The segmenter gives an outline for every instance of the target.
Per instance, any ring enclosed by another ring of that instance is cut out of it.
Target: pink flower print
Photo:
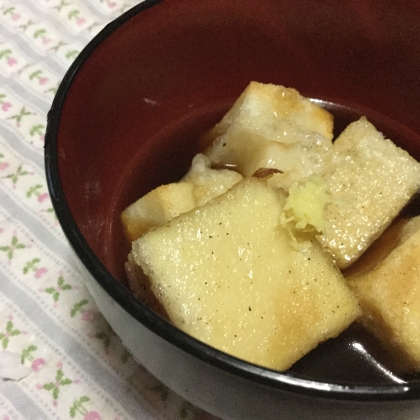
[[[41,277],[47,272],[47,269],[45,267],[41,267],[41,268],[36,269],[35,274],[35,278],[39,279]]]
[[[47,272],[47,269],[43,267],[39,267],[39,263],[42,261],[38,258],[34,258],[26,263],[23,268],[23,274],[27,274],[32,271],[34,274],[35,278],[39,278]]]
[[[40,357],[36,358],[32,355],[37,349],[38,351],[38,347],[32,344],[22,350],[22,363],[23,363],[27,360],[31,361],[31,368],[34,372],[38,372],[41,367],[45,365],[45,360]]]
[[[45,187],[41,184],[37,184],[32,186],[26,191],[26,197],[29,198],[36,197],[37,201],[41,203],[48,199],[50,195],[46,192],[42,193],[41,190]]]
[[[9,102],[3,102],[1,105],[1,107],[2,111],[7,112],[12,106],[13,105]]]
[[[108,7],[112,8],[116,7],[117,4],[116,3],[112,1],[108,1],[108,3],[107,1]]]
[[[98,412],[94,410],[88,411],[88,410],[85,406],[86,404],[90,402],[90,398],[86,396],[82,396],[74,401],[71,407],[69,412],[71,418],[75,418],[78,414],[84,415],[83,420],[100,420],[102,419]]]
[[[43,44],[46,45],[50,43],[51,41],[51,39],[49,38],[44,36],[44,37],[41,38]]]
[[[19,20],[21,16],[17,13],[13,13],[11,17],[13,21],[15,21]]]
[[[39,84],[41,85],[45,85],[48,81],[49,79],[41,74],[43,74],[43,71],[38,69],[30,74],[29,76],[29,80],[35,80],[37,79]]]
[[[1,162],[0,160],[0,171],[6,169],[9,165],[9,163],[5,162]],[[1,152],[0,155],[0,159],[4,158],[4,156]],[[0,230],[0,234],[2,231],[3,230]]]
[[[82,317],[81,317],[83,321],[87,322],[91,322],[95,317],[97,312],[93,308],[86,310],[82,313]]]
[[[16,63],[17,65],[17,60],[15,58],[11,57],[7,59],[7,64],[11,67],[13,67]]]
[[[83,25],[85,23],[85,19],[81,16],[80,15],[80,11],[76,9],[74,10],[72,10],[68,15],[68,17],[70,20],[75,19],[76,24],[79,26]]]
[[[40,194],[37,198],[37,200],[40,204],[41,203],[49,197],[49,194],[47,193],[42,193],[44,194]]]
[[[36,372],[38,372],[41,368],[41,367],[45,365],[45,360],[42,358],[38,358],[34,360],[31,365],[31,369]]]
[[[90,411],[85,415],[83,419],[86,420],[101,420],[101,416],[95,411]]]

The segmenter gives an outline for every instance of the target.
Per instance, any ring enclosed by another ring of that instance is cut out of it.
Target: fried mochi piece
[[[193,159],[189,172],[185,175],[181,181],[160,186],[146,194],[126,208],[121,214],[121,220],[125,235],[132,242],[152,228],[162,225],[173,218],[194,208],[201,205],[224,192],[242,179],[241,175],[234,171],[226,169],[212,170],[210,160],[202,154],[197,154]]]
[[[363,116],[359,121],[351,123],[335,141],[333,160],[329,171],[324,177],[330,199],[325,212],[325,227],[322,235],[317,238],[341,269],[348,267],[380,236],[420,187],[420,164],[405,151],[399,148],[390,140],[386,138]]]
[[[355,292],[360,302],[364,314],[360,320],[364,326],[379,338],[392,357],[396,366],[403,371],[420,371],[420,215],[404,224],[400,223],[394,231],[384,235],[375,246],[379,249],[389,246],[390,236],[395,244],[394,249],[387,252],[385,256],[374,268],[368,267],[357,272],[348,277],[349,285]],[[368,259],[375,259],[374,254]],[[371,261],[366,262],[371,265]]]
[[[264,180],[249,178],[238,183],[230,190],[200,207],[181,215],[162,226],[150,231],[133,243],[132,256],[150,278],[151,289],[162,304],[173,324],[190,335],[220,350],[253,363],[280,370],[286,369],[321,342],[340,333],[360,315],[357,300],[349,289],[341,273],[324,253],[316,240],[312,238],[311,245],[297,250],[291,242],[289,234],[280,221],[286,194],[270,187]]]

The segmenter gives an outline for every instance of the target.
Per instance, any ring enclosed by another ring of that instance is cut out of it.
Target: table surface
[[[121,420],[126,419],[214,419],[171,392],[132,359],[97,309],[76,268],[73,255],[54,214],[48,192],[44,171],[43,150],[47,113],[62,77],[80,51],[106,24],[139,2],[132,0],[0,0],[0,420],[31,419]],[[15,363],[24,377],[20,379],[5,379],[8,375],[4,360],[6,356],[16,357]]]

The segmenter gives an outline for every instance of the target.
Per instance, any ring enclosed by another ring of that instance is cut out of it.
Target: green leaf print
[[[16,10],[16,7],[8,7],[10,8],[6,8],[3,12],[3,15],[6,15],[12,13]]]
[[[54,301],[54,302],[58,302],[61,292],[64,291],[71,290],[72,286],[69,284],[65,283],[64,278],[60,276],[57,281],[57,287],[52,286],[45,289],[45,292],[51,295]]]
[[[64,9],[64,7],[69,5],[72,4],[64,0],[61,0],[59,5],[58,3],[58,5],[53,7],[53,9],[55,9],[60,12],[63,7]]]
[[[26,263],[23,269],[23,274],[28,274],[29,271],[35,271],[37,267],[37,264],[41,261],[39,258],[35,258],[30,261]]]
[[[74,18],[77,18],[79,16],[80,12],[80,11],[76,9],[77,10],[73,10],[69,13],[68,14],[68,19],[70,20]]]
[[[34,345],[30,345],[22,351],[21,358],[22,363],[29,359],[30,361],[33,358],[31,353],[37,350],[37,346]]]
[[[40,29],[36,30],[33,34],[33,37],[36,39],[46,34],[47,33],[46,29]]]
[[[56,382],[52,382],[44,384],[43,387],[46,390],[51,392],[54,399],[55,400],[57,400],[59,396],[60,391],[59,386],[64,386],[72,384],[73,381],[68,378],[65,378],[62,369],[58,369],[56,374],[55,381]]]
[[[3,349],[5,349],[9,346],[10,338],[8,337],[13,337],[21,334],[21,330],[15,329],[13,323],[9,320],[6,324],[6,330],[4,333],[0,333],[0,338],[1,344]]]
[[[59,49],[64,46],[67,46],[68,44],[62,41],[59,41],[56,45],[50,48],[50,51],[54,52],[58,52]]]
[[[2,251],[6,253],[7,257],[9,260],[13,259],[16,250],[20,250],[26,248],[26,246],[18,241],[18,238],[15,236],[13,236],[10,245],[0,246],[0,251]]]
[[[13,173],[6,176],[7,179],[11,179],[13,184],[17,184],[17,183],[21,177],[28,175],[30,173],[27,171],[22,169],[22,165],[18,165],[20,166],[18,167],[16,173]]]
[[[7,325],[6,329],[10,336],[14,336],[22,334],[21,333],[19,330],[13,329],[13,325],[12,321],[8,321],[6,325]]]
[[[184,420],[188,418],[190,414],[194,412],[194,406],[190,403],[186,401],[184,401],[180,409],[180,410],[179,414],[181,419]]]
[[[2,345],[3,349],[6,349],[8,347],[9,341],[10,341],[8,337],[7,337],[2,333],[0,333],[0,338]]]
[[[104,348],[107,349],[110,345],[111,343],[111,339],[110,334],[109,334],[105,332],[99,332],[95,334],[95,336],[98,340],[102,341]]]
[[[24,106],[20,109],[19,113],[10,117],[8,118],[16,121],[19,125],[24,117],[32,114],[31,112],[27,111],[25,107]]]
[[[32,137],[36,135],[41,135],[44,133],[45,125],[41,124],[37,124],[37,125],[32,126],[30,130],[30,134]]]
[[[3,57],[7,57],[13,52],[9,49],[4,50],[0,51],[0,59],[5,58]]]
[[[84,396],[80,398],[74,401],[74,402],[70,408],[70,416],[71,418],[75,418],[77,413],[79,413],[83,415],[87,414],[87,410],[84,406],[84,404],[90,401],[90,397]]]
[[[61,385],[68,385],[72,383],[73,382],[69,379],[64,377],[64,373],[62,369],[58,369],[57,372],[56,377],[56,381]]]
[[[29,75],[29,79],[32,80],[36,79],[37,78],[42,74],[42,70],[37,70],[33,72]]]
[[[46,288],[45,291],[47,294],[51,294],[54,301],[54,302],[58,302],[60,294],[59,296],[59,294],[55,289],[54,287],[48,287],[50,288]]]
[[[57,400],[59,395],[59,388],[55,386],[54,386],[52,390],[52,394],[54,399]]]
[[[30,198],[33,196],[39,196],[40,192],[38,191],[43,187],[41,184],[37,184],[37,185],[30,187],[26,193],[26,197],[29,198]]]
[[[67,52],[65,56],[68,59],[73,59],[77,57],[79,53],[79,51],[77,50],[72,50],[68,52]]]
[[[88,305],[88,300],[84,299],[83,300],[74,304],[70,312],[71,319],[75,317],[77,313],[81,312],[83,308],[87,303]]]
[[[51,93],[55,95],[57,93],[58,87],[58,86],[56,87],[52,87],[47,90],[46,93]]]
[[[71,288],[73,287],[69,284],[66,284],[63,277],[61,276],[60,276],[57,282],[58,285],[62,291],[69,290],[73,289]]]
[[[150,390],[158,395],[159,395],[160,398],[162,402],[166,402],[168,399],[170,395],[169,389],[167,387],[162,384],[158,384],[158,385],[151,387]]]
[[[48,391],[50,391],[55,387],[54,383],[50,382],[52,383],[44,384],[43,388]]]
[[[31,26],[37,23],[38,22],[36,22],[31,19],[29,19],[26,23],[19,26],[19,29],[23,29],[21,30],[25,31]]]

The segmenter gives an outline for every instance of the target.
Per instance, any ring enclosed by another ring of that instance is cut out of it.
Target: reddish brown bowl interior
[[[124,264],[129,247],[123,236],[119,216],[123,208],[154,187],[180,178],[186,171],[193,155],[200,151],[198,136],[217,121],[251,80],[294,87],[306,96],[327,101],[323,104],[335,113],[337,130],[364,113],[386,134],[420,160],[420,121],[419,114],[420,92],[420,8],[413,1],[392,1],[338,2],[330,1],[230,0],[201,1],[167,0],[134,16],[108,36],[87,55],[67,93],[61,115],[57,141],[59,170],[62,187],[73,217],[90,247],[116,279],[125,284]],[[360,339],[369,347],[371,342],[356,327],[337,340],[327,343],[295,367],[295,371],[319,380],[388,381],[369,360],[360,360],[351,349],[351,344]],[[334,361],[343,360],[343,370],[335,378],[336,370],[327,359],[331,353],[336,355]]]

